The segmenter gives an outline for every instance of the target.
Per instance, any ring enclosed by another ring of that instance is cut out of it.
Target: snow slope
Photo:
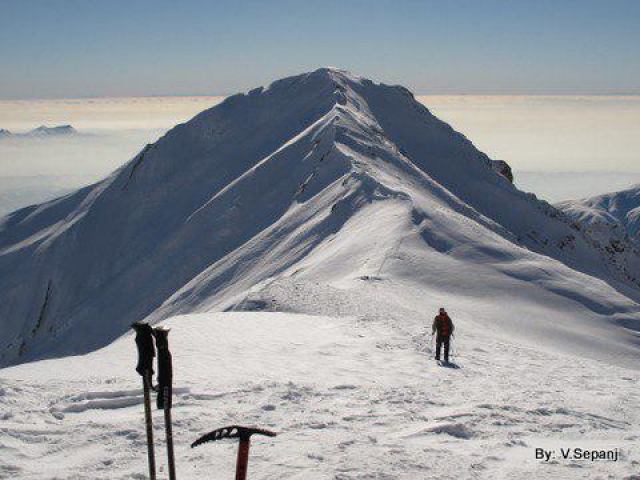
[[[455,344],[457,368],[439,368],[431,359],[431,347],[422,316],[392,309],[372,313],[385,289],[381,283],[367,283],[366,303],[344,291],[334,305],[361,304],[360,317],[311,316],[268,312],[239,312],[178,316],[167,321],[174,361],[175,396],[173,415],[178,479],[233,478],[236,444],[230,441],[211,443],[191,450],[188,445],[202,434],[230,423],[253,424],[274,429],[280,434],[275,438],[254,437],[249,468],[250,479],[511,479],[534,478],[565,479],[636,479],[640,469],[637,444],[640,437],[638,404],[638,372],[578,357],[549,353],[480,331],[465,315],[454,312],[459,334]],[[0,370],[0,478],[41,479],[147,479],[145,436],[140,382],[135,370],[134,338],[129,333],[107,347],[84,356],[34,362]],[[618,463],[555,459],[548,463],[535,459],[535,448],[619,448],[622,454]],[[161,412],[153,411],[159,479],[167,476]],[[315,301],[305,295],[308,306]]]
[[[336,290],[356,294],[370,282],[382,282],[387,297],[405,289],[427,317],[445,300],[497,335],[519,334],[523,343],[536,344],[543,338],[549,348],[631,366],[638,358],[638,255],[604,250],[560,211],[522,192],[494,170],[494,163],[451,127],[437,119],[403,87],[381,85],[336,69],[321,69],[231,97],[172,130],[102,182],[53,201],[19,210],[0,221],[0,316],[4,334],[0,340],[0,363],[5,364],[92,351],[122,335],[134,319],[157,321],[178,314],[216,310],[266,308],[272,301],[282,310],[319,314],[329,305]],[[298,306],[296,296],[280,298],[277,293],[291,284],[308,286],[308,294],[324,300]]]

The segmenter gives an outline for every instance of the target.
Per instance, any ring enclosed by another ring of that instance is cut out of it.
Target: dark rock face
[[[494,171],[499,174],[508,179],[512,183],[514,183],[514,179],[512,170],[510,166],[506,161],[500,160],[493,160],[491,165]]]

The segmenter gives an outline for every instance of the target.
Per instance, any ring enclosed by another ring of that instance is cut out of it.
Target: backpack
[[[452,332],[452,322],[448,315],[439,315],[438,318],[438,323],[437,323],[439,335],[444,336],[450,336]]]

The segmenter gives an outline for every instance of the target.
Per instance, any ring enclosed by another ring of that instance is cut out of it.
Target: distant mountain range
[[[0,129],[0,139],[15,138],[36,138],[57,137],[74,135],[79,132],[70,125],[64,125],[49,127],[43,125],[24,133],[14,133],[6,129]]]

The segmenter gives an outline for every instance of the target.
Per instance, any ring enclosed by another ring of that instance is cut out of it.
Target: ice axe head
[[[245,427],[237,425],[233,425],[217,429],[202,436],[191,445],[192,448],[206,442],[220,440],[228,438],[239,438],[239,443],[236,466],[236,480],[246,480],[251,436],[255,434],[272,437],[276,436],[276,433],[268,430],[251,427]]]
[[[252,427],[247,427],[236,425],[226,426],[212,431],[202,436],[191,444],[192,448],[208,442],[231,438],[238,438],[242,441],[248,441],[252,435],[256,434],[270,437],[274,437],[278,434],[269,430]]]

